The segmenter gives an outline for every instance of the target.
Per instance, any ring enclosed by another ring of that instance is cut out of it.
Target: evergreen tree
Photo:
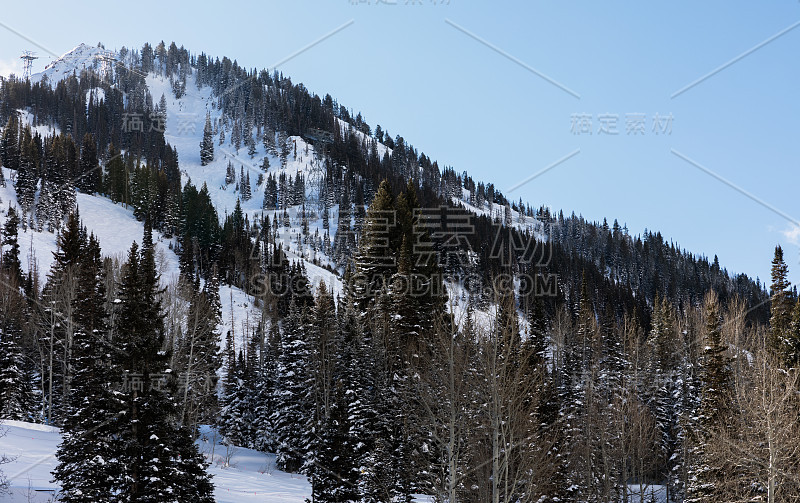
[[[374,420],[371,426],[373,440],[371,451],[362,462],[363,472],[360,484],[365,501],[409,501],[413,490],[414,467],[411,455],[413,448],[419,446],[412,444],[410,419],[412,412],[409,407],[409,382],[408,367],[404,362],[399,349],[393,340],[394,332],[392,328],[393,321],[392,304],[388,289],[384,286],[368,313],[369,326],[368,333],[373,340],[374,378],[374,397],[371,406],[374,411]]]
[[[24,354],[21,345],[21,331],[16,327],[6,327],[0,333],[0,419],[4,419],[24,421],[34,420],[35,398],[32,387],[34,379],[24,362]]]
[[[273,210],[278,209],[278,189],[276,180],[273,174],[270,174],[267,178],[265,185],[265,190],[263,202],[263,209],[268,210]]]
[[[219,418],[220,431],[224,437],[226,444],[252,447],[257,443],[258,427],[256,410],[258,406],[254,399],[256,392],[254,375],[257,370],[253,368],[252,361],[245,358],[244,352],[240,351],[238,358],[231,359],[232,367],[229,366],[229,374],[226,378],[224,387],[223,404]]]
[[[2,234],[2,245],[5,248],[0,259],[0,267],[7,272],[9,280],[14,284],[18,285],[21,284],[22,277],[21,260],[20,262],[18,236],[19,218],[15,209],[9,205],[6,221],[3,227]]]
[[[681,435],[680,406],[676,399],[681,393],[679,368],[680,360],[676,356],[680,349],[678,344],[680,341],[675,324],[675,315],[667,299],[657,296],[654,304],[650,335],[647,342],[648,348],[647,362],[644,370],[649,377],[645,394],[647,404],[655,419],[659,436],[657,440],[658,458],[670,492],[674,492],[673,487],[679,485],[675,475],[680,462],[679,439]]]
[[[340,340],[337,336],[337,326],[334,302],[325,285],[320,283],[313,313],[313,324],[310,351],[312,367],[312,398],[314,402],[314,419],[308,442],[310,448],[304,471],[310,476],[314,500],[322,502],[340,502],[353,501],[357,498],[356,485],[353,476],[355,469],[354,443],[350,438],[350,420],[353,416],[348,409],[347,387],[351,384],[340,379],[340,364],[347,364],[339,358]]]
[[[222,316],[219,298],[219,282],[214,272],[206,283],[202,291],[194,290],[190,299],[185,336],[178,342],[176,367],[180,369],[184,386],[180,397],[182,422],[193,430],[200,424],[206,424],[215,420],[217,410],[216,375],[221,365],[220,356],[220,335],[218,329]]]
[[[311,425],[312,405],[309,401],[308,391],[310,386],[308,374],[310,368],[309,361],[309,351],[305,335],[305,315],[293,301],[289,308],[289,313],[283,322],[283,330],[281,336],[281,353],[277,371],[278,375],[275,396],[276,409],[272,418],[274,426],[277,446],[277,464],[283,471],[297,472],[303,465],[306,455],[306,435]]]
[[[351,228],[352,220],[352,205],[349,192],[345,190],[340,201],[338,215],[337,228],[334,237],[333,249],[334,261],[338,267],[345,267],[349,261],[353,251],[349,244],[349,240],[352,239],[353,232]]]
[[[266,341],[259,354],[259,361],[255,379],[255,394],[256,437],[255,448],[264,451],[274,452],[276,448],[276,438],[272,419],[276,409],[277,370],[281,352],[281,336],[278,324],[275,320],[270,320]]]
[[[337,474],[342,478],[341,489],[346,491],[350,487],[355,486],[357,492],[361,493],[365,480],[361,475],[369,471],[368,458],[373,448],[376,434],[374,430],[376,417],[375,403],[377,391],[375,385],[375,353],[353,304],[352,297],[348,294],[340,305],[336,345],[338,362],[337,383],[342,383],[343,387],[336,387],[337,408],[343,402],[347,412],[345,425],[349,428],[346,436],[338,446],[345,456]]]
[[[784,261],[782,248],[777,245],[772,263],[771,275],[772,277],[770,310],[771,314],[770,321],[770,345],[776,353],[783,356],[787,363],[793,359],[793,355],[790,355],[792,343],[790,341],[790,329],[792,314],[792,300],[790,296],[788,276],[788,267]]]
[[[165,332],[151,231],[147,219],[141,253],[136,242],[132,245],[119,287],[119,299],[115,331],[120,340],[122,370],[130,379],[139,378],[142,385],[132,388],[126,400],[120,442],[125,450],[124,459],[127,470],[123,491],[131,500],[146,502],[213,502],[213,486],[205,471],[207,464],[197,450],[190,431],[177,423],[177,410],[174,398],[169,392],[175,392],[175,384],[168,369],[169,352],[164,350]]]
[[[359,248],[356,258],[356,275],[358,280],[355,285],[355,299],[357,307],[363,312],[369,304],[384,287],[388,285],[389,279],[393,273],[395,257],[391,247],[392,237],[391,230],[394,226],[394,198],[388,183],[385,179],[380,185],[367,213],[367,217],[359,244]]]
[[[18,202],[23,210],[23,214],[32,211],[36,189],[39,177],[40,161],[39,146],[36,138],[32,137],[30,127],[25,126],[21,135],[19,154],[19,166],[15,186]]]
[[[86,133],[83,138],[80,156],[80,176],[77,182],[77,187],[82,191],[86,193],[91,193],[102,190],[102,172],[98,163],[98,155],[97,146],[94,138],[90,133]]]
[[[123,453],[117,436],[124,403],[122,393],[115,388],[121,376],[114,362],[113,347],[108,336],[108,318],[105,309],[105,274],[98,240],[90,236],[78,274],[78,293],[75,299],[77,329],[73,341],[73,357],[76,370],[67,404],[67,412],[62,430],[63,439],[56,453],[59,463],[52,474],[62,487],[60,499],[66,502],[118,501],[119,489],[126,472]]]
[[[715,432],[730,427],[730,403],[732,384],[732,378],[729,358],[726,354],[727,350],[722,340],[721,325],[722,321],[716,293],[712,290],[706,295],[704,309],[704,347],[702,359],[702,392],[699,413],[696,421],[694,434],[695,440],[693,456],[694,462],[686,499],[687,503],[714,501],[718,483],[730,474],[725,472],[725,467],[715,465],[706,454],[709,444],[715,441]]]
[[[201,165],[206,165],[214,160],[213,132],[210,117],[210,112],[207,112],[203,134],[203,138],[200,144],[200,153]]]
[[[111,142],[108,147],[106,165],[106,172],[103,180],[106,194],[110,197],[113,202],[129,203],[128,189],[129,183],[127,170],[125,161],[119,150]]]
[[[57,247],[53,255],[53,263],[42,292],[40,305],[44,307],[42,315],[39,319],[43,343],[49,352],[53,352],[52,359],[46,370],[46,381],[47,421],[59,422],[66,416],[65,401],[69,396],[74,367],[71,363],[75,328],[75,301],[77,293],[74,279],[78,273],[82,256],[87,246],[86,230],[81,227],[78,214],[73,212],[69,217],[66,227],[59,233],[56,241]]]
[[[229,185],[235,182],[236,177],[235,170],[231,161],[229,161],[227,166],[226,173],[225,181],[226,185]]]
[[[252,196],[251,191],[250,179],[249,175],[249,171],[246,173],[242,172],[242,175],[240,183],[242,198],[245,202],[246,201],[250,200]]]
[[[18,117],[16,113],[11,113],[0,137],[0,163],[5,167],[16,172],[20,167],[20,154],[19,121]]]

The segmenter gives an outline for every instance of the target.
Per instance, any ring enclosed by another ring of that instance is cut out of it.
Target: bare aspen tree
[[[452,317],[438,323],[434,330],[427,361],[417,362],[412,372],[420,406],[423,412],[420,427],[428,431],[433,442],[433,451],[439,454],[433,460],[433,471],[429,483],[437,501],[455,503],[460,501],[465,474],[468,470],[466,450],[471,438],[470,394],[475,384],[475,377],[471,367],[475,341],[471,313],[467,312],[467,320],[457,320]]]
[[[547,456],[549,439],[542,435],[536,420],[536,413],[542,382],[541,375],[531,371],[526,362],[530,360],[529,349],[522,345],[516,323],[517,312],[512,295],[503,295],[498,302],[499,309],[506,314],[500,314],[488,330],[478,330],[478,344],[480,355],[476,360],[478,366],[479,404],[477,427],[483,436],[471,443],[484,454],[472,459],[478,487],[475,491],[480,494],[470,501],[488,501],[495,503],[511,501],[520,502],[538,501],[547,482],[554,472],[553,460]]]
[[[659,463],[663,461],[658,452],[658,430],[652,413],[639,396],[642,386],[654,376],[647,375],[644,363],[646,353],[640,329],[635,321],[626,318],[621,330],[626,357],[626,362],[620,377],[620,391],[614,398],[613,416],[609,428],[619,432],[619,441],[614,455],[619,472],[619,497],[622,502],[645,501],[645,494],[655,470]],[[629,488],[630,483],[635,483],[638,488],[635,492]]]
[[[780,360],[765,346],[750,355],[750,362],[743,362],[742,378],[736,380],[732,407],[737,413],[732,420],[733,428],[715,431],[715,440],[707,447],[708,453],[717,463],[729,466],[728,475],[717,483],[721,495],[728,501],[764,501],[768,503],[800,502],[800,425],[797,420],[800,403],[800,379],[797,369],[782,369]],[[763,330],[760,337],[766,340]]]

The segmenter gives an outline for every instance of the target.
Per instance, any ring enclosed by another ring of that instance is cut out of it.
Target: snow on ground
[[[252,224],[266,214],[272,220],[284,212],[262,210],[264,186],[256,184],[264,157],[268,157],[271,173],[285,173],[293,178],[298,173],[305,173],[307,193],[313,190],[308,172],[317,162],[313,146],[300,137],[289,137],[290,151],[286,165],[282,167],[279,159],[265,151],[262,139],[253,131],[257,151],[251,157],[244,146],[237,151],[230,143],[230,124],[225,132],[226,141],[220,146],[218,127],[220,112],[209,87],[198,88],[193,74],[187,79],[186,94],[180,99],[175,98],[168,79],[152,74],[145,78],[155,104],[164,95],[167,104],[166,140],[177,149],[184,183],[190,179],[199,189],[205,182],[221,220],[233,210],[240,195],[235,184],[225,185],[227,162],[232,162],[238,176],[241,169],[250,174],[252,199],[240,203]],[[216,494],[218,502],[249,501],[301,502],[311,494],[305,477],[283,473],[275,469],[274,456],[238,447],[233,454],[230,467],[224,468],[215,462],[211,469],[217,488]],[[8,421],[8,435],[0,440],[0,452],[19,456],[15,462],[2,468],[11,479],[14,496],[8,501],[26,501],[29,494],[35,497],[30,501],[46,501],[50,493],[36,490],[53,490],[49,472],[55,465],[53,454],[60,437],[56,428]],[[77,201],[82,221],[98,238],[104,254],[124,260],[133,240],[141,243],[143,224],[134,218],[131,210],[104,197],[78,193]],[[342,290],[341,277],[322,266],[332,266],[330,258],[307,244],[297,245],[301,230],[300,207],[289,207],[290,226],[278,228],[278,237],[290,260],[303,260],[311,284],[317,286],[323,281],[337,296]],[[232,330],[237,348],[244,346],[244,337],[259,321],[260,313],[252,297],[237,288],[224,285],[219,289],[222,308],[221,335]],[[51,84],[85,68],[99,69],[102,49],[81,44],[32,77],[35,83],[46,74]],[[49,271],[57,235],[49,232],[36,232],[28,228],[20,231],[19,239],[21,260],[26,271],[37,261],[41,279]],[[178,258],[169,247],[169,241],[155,233],[162,284],[167,285],[178,278]],[[200,162],[199,149],[207,111],[215,128],[215,160],[204,167]],[[512,212],[512,227],[532,232],[540,240],[546,240],[548,229],[541,221]],[[447,283],[451,310],[462,322],[469,297],[460,285]],[[469,191],[464,190],[461,198],[453,198],[453,202],[476,214],[503,218],[503,207],[496,204],[491,212],[486,203],[480,208],[469,204]],[[10,170],[5,170],[6,187],[0,187],[0,218],[4,219],[8,205],[17,206]],[[225,447],[214,444],[212,431],[206,430],[200,447],[210,459],[225,455]],[[476,326],[488,328],[495,318],[494,306],[474,312]],[[320,216],[312,213],[313,208],[307,208],[310,235],[326,236]],[[338,206],[330,210],[330,238],[333,242],[338,219]],[[59,131],[51,126],[35,126],[38,133],[45,137]],[[28,111],[21,111],[21,121],[32,124],[33,117]],[[93,88],[90,93],[98,100],[104,97],[103,89]],[[379,157],[392,150],[382,144],[377,144]],[[659,502],[663,499],[663,491],[655,490]],[[520,321],[523,331],[526,325],[522,316]],[[341,120],[340,126],[353,129]]]
[[[101,64],[98,58],[104,51],[102,48],[94,47],[81,43],[80,45],[51,62],[45,67],[44,71],[33,74],[30,78],[31,83],[41,82],[42,77],[46,75],[51,86],[73,74],[79,75],[82,70],[87,69],[99,70]]]
[[[198,443],[199,448],[208,461],[213,459],[209,468],[215,487],[215,498],[218,503],[259,502],[267,501],[278,503],[303,503],[310,495],[310,486],[305,476],[283,472],[275,468],[275,456],[244,448],[235,447],[231,450],[215,442],[214,432],[209,428],[204,428]],[[1,468],[11,483],[11,494],[0,498],[11,503],[24,502],[47,502],[59,486],[52,481],[51,471],[57,464],[55,453],[60,440],[59,429],[52,427],[16,421],[7,421],[2,426],[6,431],[6,436],[0,439],[0,451],[15,460]],[[229,466],[224,462],[230,453]]]
[[[87,109],[90,103],[97,105],[101,102],[105,100],[105,89],[98,87],[94,87],[87,90],[85,94],[85,98],[87,105]]]
[[[125,260],[129,249],[134,241],[141,244],[144,230],[143,222],[137,221],[133,215],[132,210],[103,197],[77,193],[77,204],[81,221],[98,238],[103,255]],[[57,234],[45,230],[39,232],[29,227],[24,229],[20,226],[19,233],[20,257],[24,271],[28,272],[34,263],[37,264],[40,279],[44,279],[53,262],[53,253],[56,249]],[[154,232],[157,262],[162,275],[161,280],[164,286],[178,278],[178,257],[169,247],[169,240],[164,239],[159,233]],[[6,187],[0,187],[0,217],[4,222],[9,203],[21,214],[11,179],[12,172],[4,168]]]
[[[375,143],[378,157],[382,159],[387,152],[391,157],[392,151],[393,150],[384,144],[376,141],[375,139],[364,134],[342,119],[336,118],[336,120],[342,130],[346,130],[356,135],[360,143],[366,139],[368,147],[372,141]]]
[[[209,472],[215,487],[215,498],[218,503],[260,502],[281,503],[304,503],[311,495],[311,486],[304,475],[287,473],[277,469],[275,455],[239,447],[229,448],[219,443],[220,439],[211,427],[201,427],[201,434],[197,442],[199,450],[210,463]],[[50,472],[58,465],[54,454],[61,440],[59,428],[17,421],[5,421],[0,427],[6,433],[0,440],[0,453],[9,456],[14,461],[1,467],[10,482],[10,494],[0,496],[0,500],[11,503],[43,503],[48,501],[60,487],[53,481]],[[419,496],[416,501],[423,503],[431,501]]]
[[[548,224],[533,217],[521,215],[518,211],[511,209],[512,222],[511,227],[515,228],[522,232],[529,231],[540,241],[546,241],[548,238]],[[455,205],[459,205],[468,211],[480,216],[487,216],[501,222],[504,220],[504,205],[493,204],[491,211],[486,201],[480,208],[469,203],[470,197],[470,191],[462,188],[463,194],[462,198],[453,197],[452,201]]]
[[[18,110],[21,125],[27,124],[31,126],[32,134],[38,133],[42,138],[56,134],[60,134],[60,129],[56,126],[51,124],[45,125],[34,125],[34,119],[33,114],[26,110]],[[3,128],[6,124],[2,124]]]

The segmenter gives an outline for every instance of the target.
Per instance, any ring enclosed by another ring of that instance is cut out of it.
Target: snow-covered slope
[[[286,473],[275,468],[275,459],[273,455],[238,447],[228,450],[215,439],[213,430],[204,427],[198,444],[201,451],[211,463],[209,471],[213,476],[215,487],[215,498],[218,503],[258,502],[301,503],[310,495],[310,486],[305,476]],[[0,439],[0,452],[12,458],[13,462],[1,467],[10,482],[11,490],[10,495],[0,496],[0,500],[13,503],[49,501],[59,486],[52,482],[51,470],[56,466],[55,451],[61,439],[58,428],[43,425],[14,421],[8,421],[0,427],[6,430],[6,435]],[[228,467],[225,462],[230,453]]]
[[[131,210],[113,202],[106,198],[77,193],[77,204],[82,222],[98,238],[104,255],[124,260],[133,242],[141,243],[144,229],[143,223],[136,220]],[[53,261],[57,235],[46,230],[38,231],[26,226],[19,229],[20,255],[24,272],[28,272],[36,263],[41,280],[45,276]],[[168,240],[155,233],[157,259],[162,281],[165,285],[177,278],[178,270],[178,259],[175,253],[170,249]],[[5,187],[0,187],[0,217],[4,220],[10,204],[21,214],[11,179],[12,171],[3,168],[7,182]]]
[[[82,70],[99,70],[102,66],[101,56],[107,53],[103,48],[89,46],[83,43],[48,64],[43,71],[32,75],[31,80],[32,83],[41,81],[43,76],[47,76],[48,81],[53,85],[59,81],[73,74],[79,75]]]
[[[225,447],[213,429],[203,426],[197,442],[199,450],[210,463],[209,472],[215,487],[215,498],[217,503],[261,502],[278,503],[304,503],[311,495],[311,487],[305,475],[287,473],[277,469],[275,455],[240,447]],[[48,503],[60,487],[52,481],[51,472],[57,464],[55,455],[61,436],[58,428],[49,426],[18,421],[5,421],[0,426],[0,432],[4,431],[5,435],[0,437],[0,453],[9,457],[13,461],[1,467],[10,484],[10,494],[0,496],[0,501],[12,503]],[[430,503],[430,498],[418,496],[414,500],[419,503]]]
[[[253,223],[265,215],[272,220],[283,211],[262,210],[265,184],[257,184],[264,158],[268,159],[270,174],[292,176],[301,173],[305,175],[307,193],[314,190],[309,177],[310,172],[320,161],[316,158],[313,145],[298,136],[288,137],[289,154],[283,167],[279,158],[267,152],[255,127],[252,132],[256,144],[255,152],[249,153],[244,146],[237,151],[231,143],[232,124],[222,119],[210,87],[198,87],[194,74],[188,75],[185,95],[176,99],[169,79],[154,73],[144,79],[155,104],[164,96],[167,112],[165,139],[177,149],[184,184],[190,179],[198,188],[205,184],[221,219],[234,210],[238,199],[243,211]],[[99,196],[78,194],[78,204],[84,224],[99,237],[104,254],[123,258],[134,240],[141,241],[143,226],[133,216],[130,210]],[[337,295],[342,289],[340,276],[323,267],[333,265],[331,258],[307,244],[300,244],[298,238],[301,234],[300,207],[289,207],[290,226],[278,228],[278,240],[282,242],[289,259],[303,261],[311,283],[316,286],[322,281]],[[51,85],[83,69],[102,70],[102,56],[117,56],[101,48],[81,44],[53,62],[32,78],[39,81],[45,74]],[[259,315],[252,299],[239,289],[223,287],[220,293],[223,309],[222,333],[232,330],[239,346],[247,325],[256,323]],[[20,233],[21,255],[26,271],[37,260],[40,275],[46,274],[52,261],[52,252],[55,248],[55,235],[47,232],[34,232],[28,229]],[[178,277],[178,261],[167,240],[157,235],[163,285],[168,285]],[[210,116],[214,131],[214,160],[205,166],[200,163],[200,147],[206,115]],[[226,169],[230,161],[238,176],[242,171],[250,175],[252,198],[244,202],[236,184],[225,184]],[[547,240],[547,230],[541,221],[512,212],[512,227],[532,232],[539,240]],[[461,198],[453,198],[453,202],[478,215],[486,215],[503,220],[503,208],[496,205],[491,212],[487,204],[477,207],[469,204],[470,194],[465,189]],[[461,320],[468,302],[460,285],[448,285],[451,309]],[[320,216],[306,208],[310,217],[309,224],[310,234],[325,235]],[[9,201],[15,205],[16,198],[10,182],[6,188],[0,188],[3,212]],[[487,326],[495,316],[491,308],[485,312],[475,311],[476,322]],[[338,207],[334,206],[330,213],[330,240],[334,239],[338,221]],[[104,94],[100,87],[87,92],[87,98],[101,99]],[[35,126],[41,135],[48,135],[58,131],[50,126]],[[340,126],[363,138],[362,133],[340,120]],[[391,153],[391,149],[382,144],[377,144],[378,154]],[[22,110],[22,120],[31,124],[32,116]],[[220,142],[222,130],[226,138]]]
[[[198,187],[205,184],[221,219],[234,210],[238,200],[252,223],[266,215],[273,219],[284,212],[263,209],[264,184],[257,183],[264,157],[268,158],[270,174],[292,176],[301,173],[307,177],[306,191],[313,192],[308,173],[319,163],[314,152],[314,146],[298,136],[288,137],[289,154],[284,167],[276,156],[267,152],[255,128],[252,132],[256,147],[251,156],[244,146],[237,151],[231,142],[232,125],[223,121],[210,87],[198,87],[194,74],[188,76],[185,95],[175,98],[169,79],[152,73],[145,80],[154,103],[158,103],[163,95],[167,109],[165,139],[177,149],[183,182],[191,181]],[[78,204],[84,224],[99,237],[104,254],[123,258],[133,240],[141,241],[143,226],[133,216],[131,211],[100,196],[78,194]],[[337,296],[342,288],[340,276],[323,267],[333,265],[331,258],[307,244],[299,244],[301,229],[299,207],[289,207],[290,226],[278,228],[278,240],[282,242],[289,259],[303,261],[311,283],[316,286],[323,281]],[[260,316],[252,299],[239,289],[224,287],[220,292],[223,308],[222,334],[232,329],[238,346],[242,344],[246,326],[255,324]],[[51,84],[85,68],[102,69],[101,56],[109,54],[101,48],[82,44],[53,62],[42,72],[33,76],[39,80],[46,74]],[[32,260],[38,261],[39,275],[45,275],[52,261],[52,252],[55,248],[55,234],[27,230],[20,234],[21,253],[26,271]],[[168,241],[156,235],[162,267],[162,281],[166,286],[178,277],[177,258],[170,248]],[[200,145],[207,112],[214,127],[214,160],[205,166],[200,163]],[[250,174],[252,198],[244,202],[236,184],[225,184],[226,167],[231,162],[238,176],[243,171]],[[519,216],[515,210],[512,214],[513,227],[531,231],[540,239],[547,239],[546,230],[538,220]],[[448,285],[451,309],[460,320],[463,316],[468,302],[460,285]],[[468,204],[469,194],[466,190],[461,198],[453,198],[453,202],[478,215],[485,214],[502,219],[502,208],[497,206],[490,212],[487,204],[480,208]],[[321,218],[308,207],[310,233],[325,237]],[[475,311],[476,322],[487,326],[494,317],[493,308],[485,312]],[[338,207],[334,206],[330,213],[330,240],[334,239],[338,221]],[[10,182],[6,188],[0,188],[0,197],[5,202],[16,202]],[[95,88],[86,97],[102,98],[102,89]],[[378,154],[391,153],[391,149],[382,144],[377,144]],[[43,126],[36,126],[44,136],[56,130]],[[363,136],[341,120],[339,125]],[[23,110],[23,120],[30,123],[32,118]],[[222,129],[226,139],[220,143]]]

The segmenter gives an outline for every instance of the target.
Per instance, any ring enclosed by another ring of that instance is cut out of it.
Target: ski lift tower
[[[325,171],[320,160],[312,159],[311,164],[305,171],[305,181],[309,206],[318,210],[322,210],[324,199]]]
[[[30,79],[32,67],[32,63],[35,59],[39,59],[35,52],[30,51],[26,50],[20,57],[23,61],[23,77],[26,81]]]
[[[101,64],[100,74],[100,78],[104,81],[108,79],[110,83],[113,79],[113,64],[116,60],[114,53],[111,51],[105,50],[101,50],[95,57]]]
[[[308,193],[309,205],[313,208],[322,210],[324,203],[324,189],[325,182],[324,155],[329,145],[333,143],[334,137],[330,132],[314,128],[311,128],[303,135],[305,139],[313,144],[315,152],[315,159],[312,160],[311,165],[305,174],[305,181]]]

